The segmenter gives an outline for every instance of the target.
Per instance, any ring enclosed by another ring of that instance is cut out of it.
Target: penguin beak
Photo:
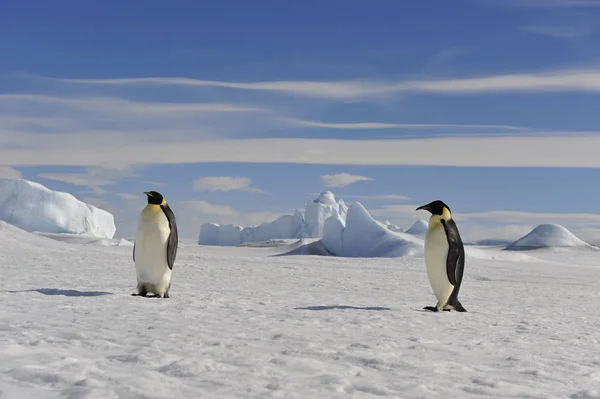
[[[144,194],[150,197],[151,195],[152,197],[152,194],[148,192],[144,192]]]
[[[416,208],[416,211],[421,210],[423,210],[430,211],[429,204],[425,204],[427,205],[418,206],[420,207]]]

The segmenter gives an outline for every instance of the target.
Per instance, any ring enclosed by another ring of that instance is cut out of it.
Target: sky
[[[358,2],[337,0],[292,2],[271,1],[171,2],[92,2],[34,0],[0,3],[0,177],[30,179],[112,212],[120,238],[133,236],[148,189],[162,192],[178,217],[182,237],[196,239],[203,222],[255,225],[304,207],[305,201],[328,189],[348,204],[359,200],[376,219],[406,227],[429,216],[415,207],[439,198],[448,203],[465,238],[518,238],[540,223],[560,223],[584,239],[600,241],[600,216],[597,205],[600,194],[600,101],[600,0],[443,0]]]

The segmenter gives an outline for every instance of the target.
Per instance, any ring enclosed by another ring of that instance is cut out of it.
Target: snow
[[[265,222],[258,226],[244,227],[229,224],[223,225],[211,222],[201,225],[198,243],[200,245],[237,246],[241,244],[262,242],[277,239],[321,238],[326,219],[332,216],[339,216],[341,220],[345,220],[348,208],[342,199],[336,202],[334,194],[330,191],[325,191],[315,199],[306,201],[304,214],[297,209],[293,215],[284,215],[271,222]]]
[[[424,237],[427,231],[428,227],[428,222],[424,220],[418,220],[405,232],[409,234],[410,234]]]
[[[389,230],[396,232],[404,232],[406,231],[402,228],[386,220],[384,223]]]
[[[376,258],[369,259],[316,256],[276,256],[289,249],[285,246],[262,248],[183,245],[178,253],[170,299],[132,297],[136,279],[130,247],[94,245],[83,241],[60,241],[30,233],[0,222],[0,264],[4,273],[0,281],[0,396],[8,398],[266,398],[560,398],[600,398],[600,310],[593,305],[598,296],[599,268],[596,253],[571,247],[559,252],[530,251],[526,254],[488,247],[476,249],[487,256],[468,257],[460,298],[468,313],[420,311],[423,306],[434,304],[422,257]],[[354,223],[365,224],[369,218],[356,207],[349,210],[346,230]]]
[[[35,231],[47,233],[71,233],[103,238],[112,238],[116,231],[113,215],[106,211],[85,203],[77,199],[69,193],[50,190],[41,184],[23,179],[0,179],[0,219],[27,231]]]
[[[578,238],[566,228],[558,224],[541,224],[535,228],[529,233],[518,240],[508,245],[506,249],[512,250],[535,249],[544,248],[567,247],[594,248],[594,247]]]

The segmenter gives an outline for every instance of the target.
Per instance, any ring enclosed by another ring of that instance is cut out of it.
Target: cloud
[[[238,213],[233,208],[226,206],[217,204],[213,204],[203,200],[189,200],[191,201],[182,202],[185,206],[197,212],[214,216],[232,216]]]
[[[42,139],[43,135],[19,148],[0,146],[0,165],[22,166],[51,165],[114,165],[202,163],[210,162],[323,164],[332,165],[424,165],[478,167],[600,167],[600,158],[597,153],[600,143],[600,133],[591,132],[559,136],[479,137],[459,137],[419,139],[365,140],[275,138],[209,140],[184,140],[173,138],[168,141],[157,141],[147,140],[137,143],[115,141],[101,142],[94,140],[87,142],[84,134],[77,140],[62,140],[55,134],[51,143]],[[64,145],[48,148],[56,140]]]
[[[342,187],[362,181],[370,181],[374,179],[364,176],[357,175],[353,175],[346,173],[337,173],[339,174],[323,175],[320,176],[322,181],[326,186],[331,187]]]
[[[577,8],[596,7],[600,7],[600,0],[480,0],[483,4],[507,7],[530,8],[545,8],[549,9],[554,8]]]
[[[574,213],[542,213],[518,211],[494,210],[495,211],[464,213],[453,211],[454,218],[462,223],[486,223],[534,226],[545,223],[556,223],[568,226],[583,227],[600,226],[600,214]],[[415,211],[416,207],[420,205],[386,205],[369,212],[375,216],[414,218],[428,218],[430,214],[425,211]]]
[[[130,168],[115,169],[95,166],[97,167],[88,167],[86,173],[42,173],[38,174],[39,177],[57,181],[59,181],[78,186],[86,186],[98,188],[103,186],[116,184],[117,180],[124,178],[135,177],[138,175]],[[101,194],[106,192],[97,192]]]
[[[530,73],[517,73],[450,79],[433,80],[377,81],[362,80],[333,82],[334,81],[280,81],[245,83],[198,80],[189,78],[171,78],[167,77],[153,78],[82,79],[51,79],[58,82],[78,84],[107,85],[181,85],[190,87],[203,86],[210,86],[243,90],[258,90],[305,97],[335,100],[362,100],[404,93],[429,93],[462,94],[509,92],[600,92],[600,70],[596,69],[580,70],[568,69],[555,71],[538,71]]]
[[[119,193],[118,196],[125,200],[130,201],[136,200],[140,199],[140,196],[138,195],[127,193]]]
[[[386,90],[386,84],[376,84],[357,81],[351,82],[305,81],[276,81],[254,82],[235,82],[203,80],[179,77],[147,77],[143,78],[86,79],[72,79],[44,78],[57,82],[79,84],[98,85],[121,86],[139,85],[162,86],[162,85],[192,87],[213,87],[242,90],[274,92],[306,97],[312,97],[339,100],[357,98],[367,95],[372,95]]]
[[[593,31],[593,29],[587,27],[575,25],[573,26],[563,26],[541,25],[533,25],[531,26],[525,26],[520,29],[524,31],[535,34],[549,36],[562,39],[574,39],[585,36],[590,35]]]
[[[265,212],[242,212],[226,205],[210,203],[204,200],[189,200],[185,201],[178,201],[171,205],[176,215],[181,236],[189,238],[197,238],[199,234],[201,225],[205,223],[232,224],[239,225],[244,227],[257,225],[266,222],[272,221],[281,216],[281,213]]]
[[[244,191],[258,193],[264,193],[264,191],[260,189],[251,186],[251,179],[247,177],[225,176],[213,176],[209,177],[203,177],[196,179],[193,183],[193,187],[198,191],[222,191],[226,192],[233,191]]]
[[[115,113],[128,113],[154,115],[174,115],[184,113],[191,113],[204,112],[211,113],[234,112],[266,112],[262,108],[242,106],[233,104],[211,103],[167,102],[149,101],[143,102],[110,97],[100,98],[78,98],[62,97],[38,94],[0,94],[0,101],[4,102],[43,103],[53,105],[66,106],[98,112],[99,111],[107,111]]]
[[[402,201],[409,200],[410,198],[402,195],[392,194],[382,194],[380,195],[346,195],[343,197],[351,198],[355,198],[359,200],[363,199],[376,200]]]
[[[19,171],[9,166],[0,166],[0,178],[13,179],[19,179],[23,177],[22,173]]]
[[[302,127],[313,127],[333,129],[344,129],[348,130],[363,129],[421,129],[444,128],[483,129],[491,129],[514,130],[522,131],[531,129],[525,127],[505,125],[493,125],[471,124],[406,124],[392,123],[370,122],[335,123],[325,122],[321,122],[306,120],[291,118],[283,118],[282,120],[291,126]]]

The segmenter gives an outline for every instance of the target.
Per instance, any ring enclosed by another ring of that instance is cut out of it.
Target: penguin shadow
[[[313,311],[336,310],[358,310],[379,311],[392,310],[391,308],[385,307],[370,306],[364,307],[360,307],[345,305],[322,305],[324,306],[319,306],[297,307],[293,309],[298,310],[309,310]]]
[[[23,290],[15,291],[7,291],[10,293],[18,293],[33,292],[37,292],[44,295],[54,296],[59,295],[71,297],[86,297],[108,295],[112,295],[112,292],[96,291],[83,291],[63,289],[40,288],[40,289]]]

